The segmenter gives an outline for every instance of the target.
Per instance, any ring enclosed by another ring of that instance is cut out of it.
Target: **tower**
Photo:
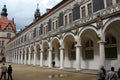
[[[6,5],[4,5],[0,14],[1,15],[0,20],[0,63],[2,60],[2,62],[6,61],[7,51],[6,53],[6,48],[7,44],[11,38],[15,36],[16,34],[16,27],[13,21],[8,19],[7,14],[8,16]]]
[[[39,8],[39,4],[37,2],[37,8],[35,12],[34,17],[35,20],[39,18],[41,16]]]

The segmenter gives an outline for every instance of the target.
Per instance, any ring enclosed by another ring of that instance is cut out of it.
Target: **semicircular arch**
[[[78,39],[80,39],[80,38],[84,31],[89,30],[87,29],[93,30],[97,35],[98,33],[97,28],[94,27],[96,26],[88,26],[80,30],[79,37]]]
[[[104,25],[103,29],[103,33],[105,33],[107,28],[108,28],[109,25],[116,21],[120,21],[120,17],[115,17],[117,18],[112,18],[107,21]]]

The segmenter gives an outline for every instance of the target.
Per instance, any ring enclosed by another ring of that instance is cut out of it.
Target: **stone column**
[[[21,65],[23,62],[23,52],[21,52]]]
[[[99,49],[100,61],[100,65],[106,66],[105,65],[105,51],[104,42],[103,41],[99,41]]]
[[[33,65],[36,65],[36,53],[37,53],[35,49],[34,54],[34,61]]]
[[[40,67],[43,67],[43,51],[41,51],[40,58]]]
[[[12,63],[14,63],[14,53],[12,51]]]
[[[81,50],[80,47],[81,49],[80,45],[75,45],[76,49],[76,70],[80,70],[80,60],[81,54]]]
[[[24,62],[25,65],[26,63],[26,56],[27,58],[26,53],[27,53],[25,49],[25,51]]]
[[[31,64],[31,53],[29,53],[28,56],[28,64]]]
[[[49,68],[53,67],[52,66],[52,49],[49,49]]]
[[[18,64],[20,64],[20,52],[18,52]]]
[[[17,58],[16,62],[18,65],[18,52],[16,50],[17,55],[16,53],[16,58]]]
[[[15,54],[14,57],[15,55],[14,61],[15,59],[14,63],[16,63],[16,52],[13,54]]]
[[[28,63],[30,66],[31,62],[31,49],[29,47],[28,59]]]
[[[60,69],[63,69],[64,67],[64,48],[61,47],[60,50]]]
[[[17,52],[15,55],[15,63],[17,63]]]

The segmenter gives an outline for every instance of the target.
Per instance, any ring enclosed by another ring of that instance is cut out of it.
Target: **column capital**
[[[45,51],[42,50],[39,52],[43,53]]]
[[[100,40],[96,43],[100,43],[98,44],[103,43],[103,44],[107,41]]]
[[[75,47],[81,47],[83,45],[77,44],[76,43]]]
[[[58,48],[61,50],[64,50],[64,48],[62,47]]]
[[[52,51],[52,49],[48,49],[48,51]]]

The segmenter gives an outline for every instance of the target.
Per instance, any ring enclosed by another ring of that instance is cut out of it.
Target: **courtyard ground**
[[[97,80],[97,76],[92,74],[82,74],[78,72],[72,72],[56,69],[42,68],[38,67],[40,66],[25,65],[11,64],[13,68],[13,80]],[[10,63],[5,64],[8,66]]]

